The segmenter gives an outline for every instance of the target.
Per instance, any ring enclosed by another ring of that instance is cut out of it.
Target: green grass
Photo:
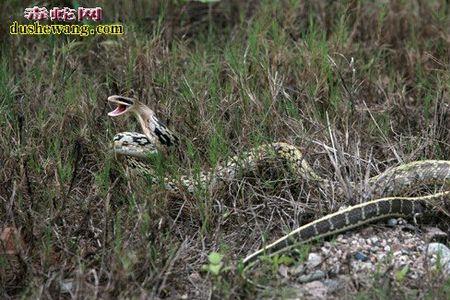
[[[323,177],[334,178],[335,172],[321,143],[331,147],[335,143],[342,159],[344,153],[360,159],[338,160],[338,167],[352,180],[364,179],[368,158],[380,170],[399,163],[396,155],[407,161],[422,159],[450,159],[449,102],[450,79],[449,68],[449,6],[444,0],[427,3],[355,1],[221,1],[208,5],[187,1],[143,1],[102,3],[106,22],[120,21],[127,27],[125,36],[55,37],[11,36],[0,28],[0,202],[0,228],[14,226],[20,229],[25,241],[24,261],[29,267],[12,281],[0,280],[0,295],[16,297],[62,297],[58,279],[73,279],[80,292],[75,297],[127,298],[146,297],[172,298],[177,296],[228,298],[255,297],[256,290],[242,279],[236,266],[238,260],[257,248],[262,235],[273,241],[289,228],[294,228],[347,203],[349,199],[332,199],[331,191],[319,192],[314,186],[280,179],[252,177],[232,184],[228,189],[212,191],[199,187],[194,195],[185,192],[175,198],[160,185],[151,185],[149,179],[128,177],[119,163],[110,154],[110,141],[116,132],[140,130],[133,118],[111,118],[106,115],[110,108],[105,99],[112,94],[123,94],[139,98],[182,137],[183,159],[156,157],[154,163],[157,177],[191,174],[198,177],[201,171],[216,167],[228,157],[266,142],[281,141],[297,144],[304,152],[306,159]],[[200,272],[208,254],[219,250],[230,268],[216,280]],[[9,1],[0,5],[3,21],[23,20],[23,3]],[[363,299],[398,295],[396,291],[376,287],[379,294],[370,289],[358,291]],[[424,284],[421,294],[425,298],[440,294]],[[299,215],[296,202],[306,200],[303,213]],[[99,6],[94,1],[85,1],[84,6]],[[442,289],[448,291],[448,282],[440,282]]]

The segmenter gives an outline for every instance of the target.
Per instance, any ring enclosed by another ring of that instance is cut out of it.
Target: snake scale
[[[450,199],[450,160],[423,160],[407,163],[388,170],[368,180],[366,184],[371,187],[370,196],[372,200],[332,213],[298,228],[270,244],[244,258],[243,263],[247,266],[254,263],[260,255],[272,255],[285,251],[297,244],[328,236],[384,218],[391,217],[413,217],[422,213],[427,206],[436,207]],[[237,178],[240,170],[251,171],[267,160],[275,158],[284,161],[294,175],[304,179],[317,181],[321,186],[331,186],[333,183],[317,175],[305,160],[300,150],[295,146],[281,142],[277,142],[260,146],[230,158],[210,172],[203,172],[195,178],[188,176],[183,176],[176,181],[170,178],[163,178],[162,182],[167,189],[175,193],[180,192],[180,186],[189,192],[193,192],[198,184],[213,187],[219,186]],[[113,141],[113,152],[125,158],[130,168],[154,178],[155,173],[146,160],[151,155],[174,147],[180,142],[175,134],[171,131],[159,120],[151,109],[136,99],[116,95],[108,97],[108,101],[116,105],[116,109],[108,114],[113,117],[131,113],[135,115],[141,126],[143,134],[134,132],[123,132],[115,135]],[[416,197],[386,197],[390,195],[395,195],[421,184],[432,184],[442,186],[441,191],[431,195]]]

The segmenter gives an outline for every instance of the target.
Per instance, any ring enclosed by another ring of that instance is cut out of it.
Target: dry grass
[[[195,2],[163,1],[138,1],[134,4],[108,4],[86,1],[84,7],[103,5],[106,21],[121,20],[126,26],[126,34],[119,38],[99,36],[80,38],[58,36],[48,37],[16,37],[1,31],[0,95],[0,228],[11,226],[20,229],[25,244],[17,259],[22,262],[23,269],[0,283],[1,295],[5,297],[82,298],[147,297],[254,297],[254,289],[243,281],[236,266],[238,260],[261,246],[261,235],[271,239],[297,226],[346,204],[358,202],[361,191],[349,191],[344,199],[335,199],[333,191],[319,190],[307,182],[250,178],[232,185],[229,190],[213,193],[184,194],[175,199],[160,187],[149,186],[144,180],[129,181],[109,153],[109,142],[116,132],[138,130],[135,121],[108,119],[106,97],[112,94],[133,95],[144,101],[183,138],[184,160],[173,165],[170,172],[187,173],[213,167],[223,158],[268,141],[285,141],[302,147],[308,161],[323,176],[343,182],[363,180],[366,173],[374,176],[388,167],[419,159],[450,159],[450,73],[450,17],[448,1],[412,2],[328,1],[244,1],[221,1],[210,6]],[[223,252],[225,264],[232,268],[216,278],[200,271],[211,251]],[[22,20],[23,3],[0,3],[3,20]],[[60,282],[73,283],[73,294],[64,294]],[[9,260],[2,258],[1,265],[10,269]]]

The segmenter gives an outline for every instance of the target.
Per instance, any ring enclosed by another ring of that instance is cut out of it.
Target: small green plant
[[[405,265],[402,269],[396,272],[395,275],[396,281],[401,283],[405,278],[407,274],[409,271],[409,266],[407,265]]]
[[[295,262],[295,259],[287,255],[282,254],[284,255],[265,256],[261,258],[261,261],[269,267],[273,274],[275,274],[278,272],[279,268],[281,265],[285,265],[289,266]]]
[[[224,266],[222,259],[223,259],[223,255],[217,252],[211,252],[208,256],[208,264],[204,265],[203,265],[202,269],[215,276],[218,276],[224,270],[223,266]]]
[[[298,258],[301,262],[305,262],[307,259],[311,249],[311,245],[309,244],[301,244],[303,245],[299,245],[296,249],[295,247],[295,252],[298,256]]]
[[[278,256],[274,256],[272,262],[277,271],[281,265],[286,265],[288,266],[294,263],[295,259],[287,255],[282,255]]]

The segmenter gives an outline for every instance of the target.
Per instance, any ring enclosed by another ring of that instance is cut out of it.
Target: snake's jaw
[[[116,105],[116,108],[112,111],[108,113],[108,116],[114,117],[122,115],[133,109],[133,108],[136,104],[137,101],[135,99],[127,97],[116,95],[111,95],[113,96],[109,96],[107,100],[112,103]]]

